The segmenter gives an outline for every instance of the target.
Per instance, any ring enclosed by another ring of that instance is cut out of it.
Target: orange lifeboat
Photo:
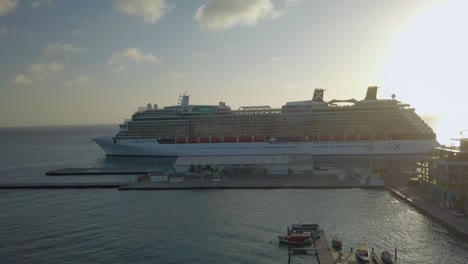
[[[179,137],[176,139],[176,143],[186,143],[186,138],[184,137]]]
[[[347,140],[349,141],[353,141],[358,140],[358,135],[350,134],[351,135],[347,135]]]
[[[265,141],[265,137],[263,136],[255,136],[254,139],[255,142],[264,142]]]
[[[235,142],[237,141],[235,136],[226,136],[223,138],[224,142]]]
[[[330,141],[331,139],[329,135],[320,135],[320,141]]]
[[[375,134],[374,137],[375,140],[386,140],[386,135],[384,134]]]
[[[335,134],[337,135],[333,135],[333,140],[336,141],[343,141],[344,139],[344,135],[340,134]]]
[[[198,138],[192,137],[191,136],[188,140],[189,143],[198,143]]]
[[[209,143],[210,139],[209,141],[209,138],[205,137],[201,137],[200,139],[199,137],[199,142],[202,143]]]
[[[360,140],[372,140],[372,135],[368,135],[364,134],[366,135],[360,135]]]
[[[252,137],[250,136],[240,136],[239,138],[239,142],[250,142],[252,141]]]
[[[221,141],[222,141],[220,137],[211,137],[211,143],[221,143]]]

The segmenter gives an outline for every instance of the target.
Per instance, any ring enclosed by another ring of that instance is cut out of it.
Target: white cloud
[[[56,73],[60,72],[64,70],[64,66],[62,63],[56,62],[52,62],[48,63],[32,64],[28,66],[29,71],[35,74],[43,74]]]
[[[32,83],[32,79],[29,77],[23,74],[20,74],[15,77],[15,78],[10,81],[15,84],[26,85],[31,85]]]
[[[126,69],[125,61],[132,61],[138,63],[156,63],[162,61],[161,59],[154,55],[150,53],[144,53],[136,48],[130,48],[114,53],[108,61],[109,64],[115,68],[113,70],[117,72]]]
[[[5,15],[12,11],[16,8],[18,1],[16,0],[0,0],[0,16]]]
[[[77,53],[84,52],[87,50],[86,49],[79,47],[77,47],[67,43],[63,44],[59,43],[51,43],[43,50],[50,53]]]
[[[171,11],[174,6],[167,4],[166,0],[114,0],[113,3],[114,8],[120,12],[132,16],[138,16],[143,18],[146,23],[154,24],[160,20],[163,16]]]
[[[66,83],[67,86],[72,86],[78,84],[84,83],[89,81],[93,79],[93,76],[88,75],[84,74],[86,75],[82,75],[77,78],[73,80],[71,80],[67,82]]]
[[[279,62],[280,60],[280,58],[276,57],[271,57],[270,60],[270,62]]]
[[[286,4],[285,2],[286,6],[294,5],[297,4],[303,0],[286,0]]]
[[[260,21],[269,18],[274,18],[280,15],[279,14],[271,0],[252,0],[248,1],[216,0],[212,0],[212,1],[199,7],[195,15],[195,19],[204,27],[215,30],[220,30],[233,27],[237,25],[244,25],[251,26],[255,25]]]
[[[8,28],[6,26],[2,26],[1,28],[0,26],[0,37],[7,37],[8,33]]]
[[[52,0],[34,0],[33,2],[32,0],[31,7],[32,9],[36,9],[40,7],[52,5]]]
[[[202,57],[206,55],[203,51],[196,51],[198,52],[194,52],[192,55],[192,57],[193,57],[197,58]]]
[[[185,77],[185,73],[183,72],[173,72],[170,74],[171,78],[178,79],[184,78]]]

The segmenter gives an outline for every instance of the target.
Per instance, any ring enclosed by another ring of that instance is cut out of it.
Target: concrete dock
[[[97,188],[118,188],[123,185],[129,183],[4,183],[0,185],[0,189],[59,189],[63,188],[72,189]]]
[[[63,176],[84,175],[120,175],[143,174],[147,174],[152,172],[152,171],[141,169],[119,168],[65,168],[46,172],[46,175],[51,176]]]

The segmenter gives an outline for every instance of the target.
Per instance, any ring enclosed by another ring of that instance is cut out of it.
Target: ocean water
[[[355,189],[343,190],[262,190],[120,191],[113,189],[54,189],[50,190],[0,190],[0,263],[224,263],[287,263],[287,248],[278,244],[276,236],[285,233],[287,224],[302,222],[319,223],[329,238],[337,234],[343,239],[344,249],[355,248],[357,243],[366,242],[378,251],[398,249],[398,263],[468,263],[468,244],[450,234],[447,230],[409,206],[401,202],[384,191]],[[101,150],[91,140],[93,136],[112,134],[114,126],[87,126],[80,127],[0,129],[0,182],[82,181],[86,182],[125,181],[128,176],[110,176],[52,177],[43,175],[46,171],[65,167],[116,166],[127,167],[131,166],[157,169],[171,167],[173,159],[152,158],[148,159],[106,158]],[[291,263],[318,263],[314,256],[294,256]]]

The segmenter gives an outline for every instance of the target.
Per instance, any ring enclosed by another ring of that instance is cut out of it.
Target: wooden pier
[[[323,230],[318,230],[316,234],[316,235],[313,236],[313,240],[317,254],[317,257],[320,264],[330,264],[334,263],[335,259],[333,256],[332,251],[329,246],[327,239]]]

